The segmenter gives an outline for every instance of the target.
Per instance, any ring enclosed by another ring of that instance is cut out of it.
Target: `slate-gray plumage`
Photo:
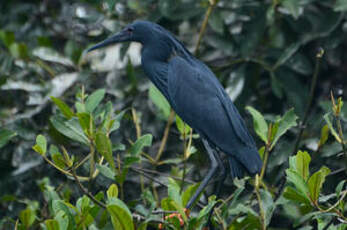
[[[116,43],[130,41],[140,42],[143,46],[141,56],[142,66],[146,74],[154,84],[162,93],[166,98],[176,113],[201,136],[211,162],[211,167],[207,175],[201,183],[199,187],[188,203],[186,208],[190,208],[193,203],[206,186],[215,173],[218,168],[225,172],[224,167],[220,158],[219,151],[224,152],[228,157],[231,170],[231,176],[240,178],[244,176],[244,172],[253,175],[260,172],[262,163],[254,141],[247,129],[244,122],[233,103],[218,80],[210,69],[202,62],[197,59],[169,32],[159,25],[148,21],[137,21],[126,26],[123,30],[100,43],[90,48],[87,52]]]

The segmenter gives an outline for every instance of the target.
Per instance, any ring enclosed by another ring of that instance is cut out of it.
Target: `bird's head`
[[[146,21],[140,21],[140,20],[132,23],[128,25],[119,32],[115,34],[101,42],[88,49],[87,52],[104,47],[118,43],[122,42],[133,41],[142,43],[142,44],[146,42],[146,40],[150,39],[151,35],[155,34],[154,31],[156,32],[160,32],[161,28],[160,26],[154,23]]]

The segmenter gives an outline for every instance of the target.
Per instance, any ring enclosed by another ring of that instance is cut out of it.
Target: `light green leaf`
[[[47,148],[47,143],[46,138],[42,135],[38,135],[36,139],[36,144],[37,145],[33,146],[33,150],[34,150],[38,153],[43,156],[46,154]]]
[[[262,114],[252,107],[251,106],[247,106],[246,109],[247,110],[250,112],[253,118],[253,123],[255,131],[260,138],[266,143],[269,141],[267,140],[268,134],[268,126]]]
[[[328,113],[324,115],[324,118],[329,128],[331,133],[339,143],[343,143],[342,142],[339,136],[335,130],[330,119],[330,113]]]
[[[109,213],[110,214],[112,223],[115,230],[134,230],[134,226],[133,222],[132,217],[129,210],[123,209],[125,208],[121,206],[116,204],[111,204],[113,205],[107,205],[107,210]]]
[[[60,230],[59,224],[57,220],[53,219],[47,219],[45,222],[45,223],[47,230]]]
[[[108,199],[111,199],[112,197],[116,197],[117,199],[118,195],[118,188],[116,184],[112,184],[107,191],[107,195]]]
[[[285,134],[290,128],[297,125],[296,121],[298,117],[295,115],[294,110],[293,108],[292,108],[284,114],[284,115],[279,121],[275,122],[278,123],[278,128],[274,136],[271,147],[269,148],[271,149],[273,148],[281,136]]]
[[[89,141],[87,137],[84,133],[81,127],[77,118],[73,118],[69,120],[67,120],[64,118],[59,116],[55,116],[50,119],[50,120],[55,129],[65,136],[70,138],[73,140],[77,141],[86,145],[89,145]]]
[[[296,168],[297,172],[301,175],[306,182],[309,176],[309,166],[311,159],[310,155],[305,151],[304,152],[300,151],[299,150],[296,156],[295,155],[296,163]]]
[[[322,147],[326,142],[328,140],[329,134],[329,127],[328,125],[324,125],[322,129],[321,130],[321,136],[318,144],[318,148]]]
[[[130,150],[131,155],[136,156],[141,153],[142,149],[146,146],[151,146],[152,142],[152,135],[150,134],[146,134],[137,139],[137,140],[133,145]]]
[[[330,173],[330,169],[324,166],[320,169],[320,170],[316,172],[309,178],[308,183],[310,195],[311,199],[315,202],[317,202],[320,192],[320,191],[325,180],[325,177]]]
[[[200,184],[201,183],[198,183],[191,185],[183,192],[182,197],[182,205],[185,206],[186,206],[189,200],[195,192],[199,186]],[[199,198],[195,199],[198,200],[199,200]]]
[[[95,140],[96,147],[98,152],[103,156],[104,156],[106,160],[110,165],[113,171],[115,172],[116,170],[114,160],[112,154],[112,147],[110,139],[106,135],[106,134],[101,132],[97,132]]]
[[[29,229],[30,225],[31,227],[34,222],[36,217],[36,216],[34,211],[28,208],[26,209],[21,211],[19,217],[19,218],[21,222],[25,227],[27,229]]]
[[[105,95],[105,89],[100,89],[98,90],[97,90],[89,96],[87,98],[85,103],[86,111],[90,113],[92,113],[95,109],[100,103],[103,99]]]
[[[188,124],[186,124],[177,114],[176,117],[176,125],[178,129],[182,136],[185,136],[187,138],[190,132],[191,128]]]
[[[58,98],[56,98],[52,96],[51,95],[51,99],[56,105],[67,119],[73,118],[74,114],[67,104]]]
[[[170,198],[176,203],[180,206],[183,206],[182,199],[180,193],[180,187],[173,178],[168,178],[168,197]]]
[[[4,129],[0,129],[0,148],[1,148],[7,144],[13,137],[17,135],[16,132],[10,130]]]
[[[166,99],[157,88],[153,85],[151,85],[151,86],[149,89],[149,97],[152,101],[158,108],[160,112],[165,119],[168,119],[170,112],[170,105]]]

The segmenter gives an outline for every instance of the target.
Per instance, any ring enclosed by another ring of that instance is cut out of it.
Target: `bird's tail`
[[[242,161],[241,163],[239,160],[232,156],[229,157],[229,162],[231,173],[232,179],[236,178],[234,177],[241,178],[244,176],[245,172],[252,176],[258,173],[260,173],[262,166],[262,161],[257,151],[253,151],[255,152],[251,155],[248,155],[247,159],[243,159],[244,156],[241,157]]]

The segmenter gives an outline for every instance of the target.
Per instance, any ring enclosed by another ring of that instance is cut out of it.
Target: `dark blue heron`
[[[222,176],[218,186],[219,190],[225,178],[225,169],[220,156],[219,152],[223,152],[227,155],[230,165],[232,178],[238,177],[239,178],[243,177],[245,172],[251,175],[261,172],[262,163],[254,141],[247,129],[244,122],[230,98],[211,70],[203,63],[194,57],[176,37],[159,25],[148,21],[136,21],[126,26],[123,30],[116,34],[88,49],[88,52],[103,47],[117,43],[131,41],[138,42],[143,45],[142,52],[142,66],[146,74],[155,85],[167,99],[175,112],[189,125],[199,134],[206,149],[211,163],[211,167],[195,193],[188,202],[187,207],[189,209],[219,168]]]

